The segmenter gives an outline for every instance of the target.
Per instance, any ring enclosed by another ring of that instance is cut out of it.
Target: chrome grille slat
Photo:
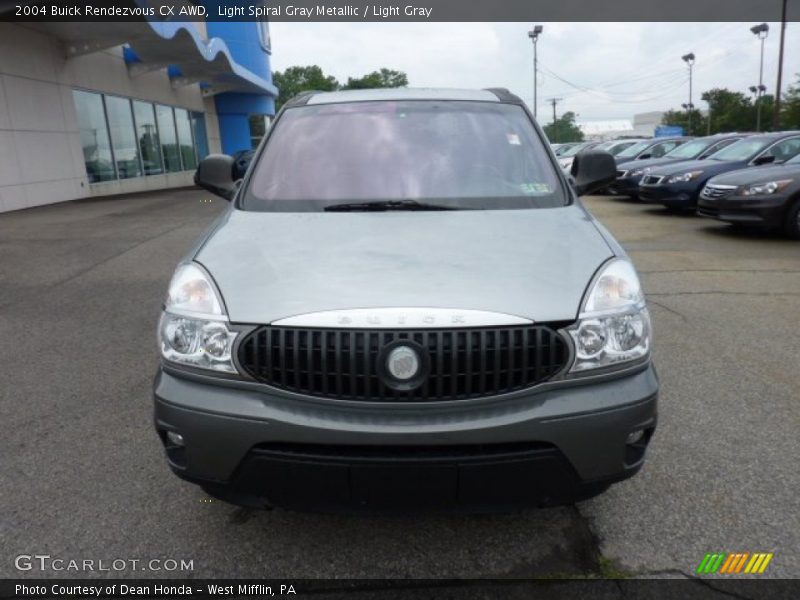
[[[515,325],[502,328],[476,328],[399,330],[327,329],[267,326],[258,327],[241,341],[237,356],[242,369],[257,381],[279,389],[316,397],[368,401],[440,401],[492,396],[528,388],[547,380],[564,368],[569,358],[568,344],[556,331],[545,325]],[[387,386],[378,374],[377,361],[383,348],[390,343],[401,338],[420,344],[426,353],[430,366],[428,377],[413,391],[399,391]]]

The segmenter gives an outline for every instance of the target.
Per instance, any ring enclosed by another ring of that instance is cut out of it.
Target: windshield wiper
[[[461,210],[456,207],[418,202],[414,200],[405,200],[372,201],[360,203],[345,203],[326,206],[323,210],[332,212],[365,211],[432,211]]]

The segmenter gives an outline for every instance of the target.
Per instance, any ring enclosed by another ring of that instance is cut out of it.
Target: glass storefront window
[[[103,105],[102,96],[98,94],[74,90],[73,95],[76,106],[81,140],[87,175],[89,183],[93,183],[116,179],[107,126]]]
[[[106,96],[105,101],[114,158],[119,179],[142,176],[142,174],[130,100],[125,98]]]
[[[206,157],[209,153],[205,120],[204,113],[200,112],[192,112],[191,116],[194,136],[195,146],[197,153],[198,161]]]
[[[178,172],[182,170],[177,138],[173,110],[170,106],[156,105],[156,113],[160,140],[165,167],[167,172]]]
[[[73,90],[87,175],[90,183],[175,172],[195,170],[199,159],[209,154],[204,113],[126,98],[79,90]]]
[[[175,108],[175,118],[177,126],[178,139],[180,147],[180,152],[183,166],[183,170],[192,170],[196,168],[197,162],[192,133],[192,128],[189,113],[186,109]]]
[[[249,120],[250,135],[252,148],[257,148],[259,144],[265,135],[270,123],[270,117],[266,115],[250,115]]]
[[[137,141],[145,175],[154,175],[163,173],[163,167],[161,149],[153,104],[140,101],[133,101],[133,106],[136,129]]]

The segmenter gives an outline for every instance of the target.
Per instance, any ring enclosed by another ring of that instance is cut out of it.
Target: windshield
[[[642,141],[631,146],[626,149],[615,156],[621,158],[632,158],[636,156],[651,145],[652,145],[653,141]]]
[[[578,144],[571,147],[567,150],[559,155],[560,158],[563,158],[575,156],[579,152],[583,150],[587,147],[587,144]]]
[[[689,159],[694,158],[698,156],[713,144],[717,143],[720,140],[695,140],[679,146],[664,156],[664,158]]]
[[[638,142],[631,141],[627,142],[612,143],[609,147],[607,151],[613,156],[617,156],[623,151],[628,148],[637,143]]]
[[[719,161],[739,161],[748,160],[754,155],[766,148],[773,140],[769,139],[757,139],[749,138],[740,140],[713,154],[708,158]]]
[[[495,208],[544,208],[564,205],[567,199],[555,169],[528,116],[520,106],[502,103],[451,101],[382,101],[311,105],[287,109],[276,122],[255,168],[242,208],[250,210],[285,211],[319,211],[336,204],[411,200],[454,208],[484,209]]]

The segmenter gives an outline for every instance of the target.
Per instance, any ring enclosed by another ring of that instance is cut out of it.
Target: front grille
[[[732,195],[735,190],[735,186],[730,187],[728,186],[717,186],[709,184],[705,186],[701,194],[704,198],[716,200]]]
[[[354,400],[385,401],[439,401],[491,396],[527,388],[547,380],[565,367],[569,358],[568,343],[555,331],[544,324],[501,328],[459,329],[439,330],[433,329],[411,330],[319,329],[263,326],[250,333],[241,341],[237,358],[245,372],[258,381],[277,388],[310,396]],[[378,368],[378,359],[386,345],[399,340],[417,343],[427,355],[429,373],[417,388],[410,390],[399,390],[387,386]]]
[[[647,175],[643,177],[641,182],[646,185],[655,185],[660,184],[664,177],[660,176]]]

